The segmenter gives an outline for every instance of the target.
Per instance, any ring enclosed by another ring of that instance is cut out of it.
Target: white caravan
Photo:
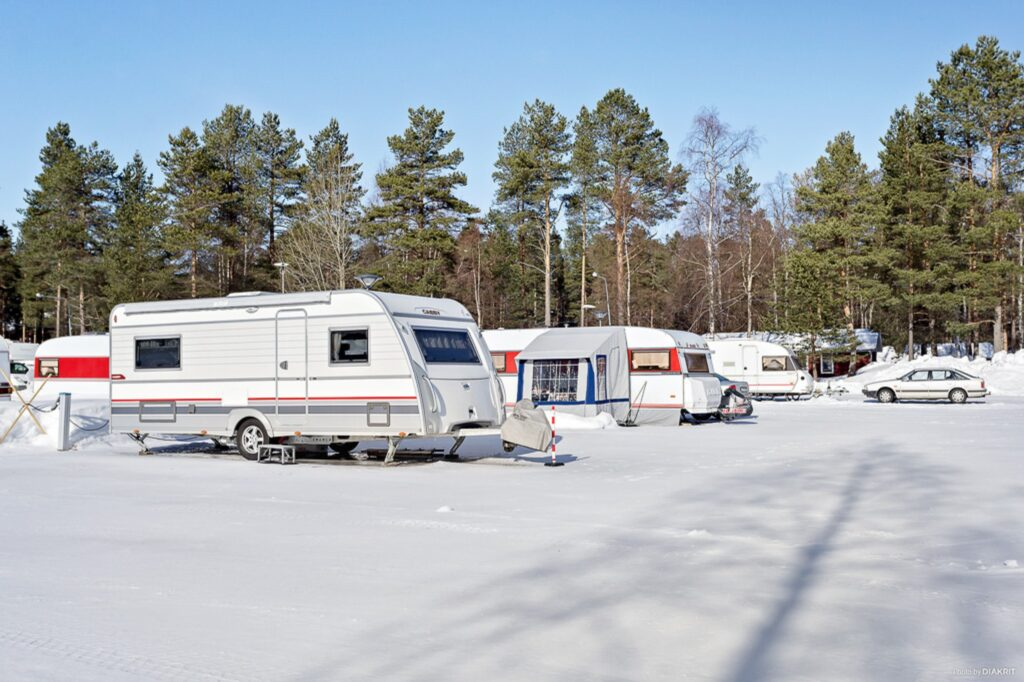
[[[532,341],[550,329],[544,328],[534,328],[530,329],[500,329],[483,331],[483,337],[490,351],[493,366],[503,389],[506,411],[511,412],[517,400],[518,378],[518,354],[524,350]]]
[[[36,350],[33,366],[33,389],[39,388],[38,401],[56,399],[59,393],[66,392],[71,394],[73,398],[105,399],[109,396],[110,376],[109,368],[110,340],[107,334],[92,334],[88,335],[58,337],[42,342]]]
[[[486,344],[469,312],[456,301],[358,290],[276,294],[255,292],[216,298],[117,305],[111,312],[111,430],[143,438],[149,433],[194,434],[226,439],[234,436],[241,454],[252,460],[268,441],[325,444],[340,452],[350,451],[359,440],[388,438],[390,459],[401,438],[446,435],[460,438],[472,430],[500,426],[504,420],[503,399]]]
[[[635,327],[620,327],[625,333],[629,357],[630,408],[625,423],[677,425],[686,414],[698,420],[714,418],[719,408],[722,396],[720,383],[714,375],[714,368],[707,342],[700,336],[689,332]],[[506,403],[514,403],[519,394],[519,372],[518,353],[549,329],[528,329],[524,330],[489,330],[483,333],[493,354],[505,355],[499,361],[504,362],[505,372],[499,372],[505,391]],[[609,327],[558,329],[559,334],[570,334]],[[524,386],[522,397],[530,398],[532,388]]]
[[[798,397],[812,394],[814,384],[813,376],[801,368],[793,352],[776,343],[748,338],[711,339],[708,344],[714,354],[714,360],[719,372],[730,379],[748,382],[752,395],[760,397]]]
[[[707,342],[699,335],[683,331],[633,327],[625,327],[630,359],[631,410],[628,423],[677,425],[687,414],[697,420],[707,420],[716,416],[722,400],[721,384],[714,374],[714,368]]]

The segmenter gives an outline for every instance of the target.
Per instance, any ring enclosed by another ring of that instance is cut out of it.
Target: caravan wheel
[[[269,438],[267,432],[262,423],[255,419],[250,418],[245,420],[239,425],[236,436],[237,447],[240,454],[248,460],[256,460],[259,448],[262,445],[269,442]]]

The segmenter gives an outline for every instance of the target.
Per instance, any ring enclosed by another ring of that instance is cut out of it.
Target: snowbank
[[[602,413],[593,417],[585,417],[556,411],[555,424],[556,431],[571,430],[595,430],[617,428],[619,427],[612,415],[607,413]]]
[[[8,436],[0,448],[12,448],[16,446],[29,446],[53,449],[57,447],[58,417],[55,401],[45,400],[38,400],[32,405],[36,408],[33,412],[47,433],[42,434],[28,414],[23,414],[14,429]],[[102,444],[109,435],[109,411],[108,402],[104,400],[72,399],[72,418],[71,440],[76,448]],[[15,396],[9,401],[0,402],[0,435],[14,421],[23,404]]]
[[[864,384],[894,376],[900,376],[913,369],[925,367],[948,367],[959,369],[984,379],[987,387],[992,391],[993,395],[1016,396],[1024,396],[1024,350],[1015,353],[999,352],[994,355],[991,361],[980,358],[974,360],[945,356],[935,357],[928,355],[909,361],[905,359],[887,362],[876,362],[864,367],[853,377],[831,380],[833,386],[842,385],[852,392],[860,391]]]

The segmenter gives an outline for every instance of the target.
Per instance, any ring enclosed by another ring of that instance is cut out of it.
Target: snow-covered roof
[[[496,351],[519,351],[523,349],[539,336],[547,331],[547,328],[532,328],[530,329],[496,329],[483,331],[483,337],[489,349]]]
[[[125,315],[187,311],[202,311],[262,307],[300,306],[330,303],[333,296],[344,295],[369,297],[376,300],[393,314],[422,315],[473,319],[465,307],[453,300],[354,289],[331,291],[282,293],[262,292],[240,292],[223,297],[144,302],[121,304],[114,310]]]
[[[36,351],[36,357],[109,357],[109,334],[95,334],[93,335],[67,336],[54,338],[43,342]]]
[[[625,350],[626,340],[621,327],[589,327],[587,328],[553,328],[546,331],[531,342],[518,356],[518,360],[561,359],[589,358],[605,348],[618,342]]]

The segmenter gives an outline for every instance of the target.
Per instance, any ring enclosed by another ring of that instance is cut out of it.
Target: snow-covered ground
[[[1001,352],[995,354],[990,361],[981,357],[971,360],[946,356],[933,357],[929,355],[919,357],[912,361],[901,359],[891,362],[875,362],[863,368],[853,377],[842,378],[822,383],[830,383],[833,387],[844,386],[852,392],[859,392],[865,383],[904,375],[913,369],[927,367],[946,367],[962,370],[986,380],[986,387],[995,395],[1024,397],[1024,350],[1014,353]]]
[[[994,396],[984,403],[879,405],[856,395],[796,403],[756,403],[756,419],[724,425],[573,430],[560,423],[559,456],[567,466],[547,469],[535,454],[397,466],[315,463],[285,466],[188,453],[189,446],[165,444],[159,455],[142,457],[123,436],[88,437],[64,454],[20,427],[17,444],[0,446],[0,680],[920,680],[969,679],[983,668],[1013,668],[1024,676],[1024,398]],[[484,438],[463,447],[469,457],[497,452],[498,442]],[[86,426],[103,421],[97,409],[81,404],[78,421]],[[0,424],[12,417],[10,404],[0,411]]]

